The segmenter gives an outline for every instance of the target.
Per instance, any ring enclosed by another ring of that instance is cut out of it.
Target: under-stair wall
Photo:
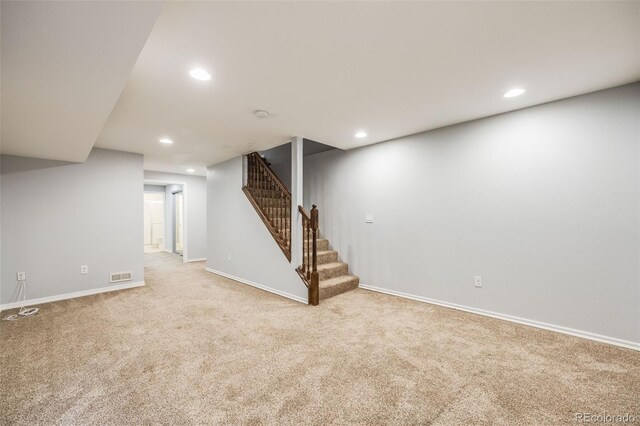
[[[307,304],[307,289],[302,283],[295,269],[295,264],[289,262],[280,249],[241,189],[243,181],[243,160],[241,156],[208,168],[207,175],[207,269],[212,272],[221,274],[243,282]]]

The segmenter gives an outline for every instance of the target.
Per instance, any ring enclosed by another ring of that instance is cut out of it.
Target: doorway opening
[[[157,192],[144,192],[144,253],[154,253],[164,251],[164,224],[165,220],[164,201],[164,194]]]
[[[144,179],[144,253],[152,253],[163,252],[175,254],[181,256],[184,262],[188,257],[187,226],[187,184],[182,182],[170,182]]]

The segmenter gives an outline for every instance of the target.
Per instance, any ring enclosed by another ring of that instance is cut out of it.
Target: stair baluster
[[[310,214],[301,206],[297,207],[301,214],[302,220],[302,245],[303,251],[302,264],[296,269],[308,288],[308,303],[314,306],[319,304],[319,276],[317,268],[317,242],[319,223],[319,214],[316,205],[313,205]]]
[[[258,153],[255,152],[247,155],[246,165],[248,169],[246,175],[247,182],[243,182],[243,191],[289,261],[291,260],[290,222],[287,218],[287,208],[290,213],[291,195],[286,187],[267,165],[265,161]]]
[[[337,251],[329,249],[329,240],[319,238],[319,212],[314,204],[309,214],[302,206],[298,206],[302,221],[301,225],[302,259],[296,270],[308,289],[308,304],[317,306],[321,300],[358,288],[359,278],[348,273],[348,265],[339,261]],[[243,174],[244,180],[242,190],[289,261],[291,260],[291,229],[292,207],[291,194],[281,180],[276,176],[267,163],[257,152],[248,154],[244,165],[249,169]]]
[[[319,214],[315,204],[314,206],[313,204],[311,212],[312,243],[312,270],[309,291],[309,304],[316,306],[319,304],[319,275],[317,269],[317,234],[319,226]]]

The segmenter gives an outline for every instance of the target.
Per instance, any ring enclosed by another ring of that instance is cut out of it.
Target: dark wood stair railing
[[[319,238],[319,211],[314,204],[308,213],[303,206],[298,206],[302,228],[302,255],[301,264],[295,269],[308,289],[308,304],[314,306],[318,306],[320,301],[357,288],[359,283],[359,277],[349,274],[347,264],[339,261],[338,251],[330,250],[328,240]],[[287,259],[291,262],[292,244],[291,238],[293,217],[291,193],[279,178],[273,172],[264,158],[256,152],[244,156],[243,169],[243,191]]]
[[[316,307],[319,303],[319,275],[317,269],[317,243],[319,223],[319,214],[316,205],[313,205],[310,214],[305,210],[303,206],[298,206],[298,209],[301,214],[302,220],[302,245],[303,251],[302,264],[296,270],[307,286],[308,288],[308,303]]]
[[[266,162],[256,151],[246,156],[246,166],[245,181],[242,189],[243,191],[288,260],[291,261],[291,194],[279,178],[275,175]]]

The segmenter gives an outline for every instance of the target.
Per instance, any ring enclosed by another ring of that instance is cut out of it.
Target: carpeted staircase
[[[247,156],[247,178],[243,190],[258,214],[287,258],[291,261],[291,195],[288,190],[264,161],[256,152]],[[329,298],[357,288],[359,283],[359,277],[349,274],[348,264],[339,260],[338,252],[330,249],[329,241],[318,236],[316,242],[317,279],[319,290],[319,300],[324,300]],[[314,286],[311,278],[312,252],[312,239],[308,229],[302,233],[308,232],[303,242],[303,265],[296,269],[307,287]]]
[[[338,252],[330,249],[328,239],[317,238],[317,269],[319,277],[319,298],[321,301],[354,289],[358,287],[359,283],[359,277],[349,274],[348,268],[348,264],[340,261],[339,260]]]

